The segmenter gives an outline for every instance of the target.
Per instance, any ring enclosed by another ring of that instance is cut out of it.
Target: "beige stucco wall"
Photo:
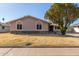
[[[48,31],[48,23],[38,20],[31,18],[23,18],[25,19],[15,21],[11,23],[10,24],[10,31]],[[17,30],[17,27],[16,27],[18,23],[21,23],[23,25],[23,29],[21,30]],[[38,24],[42,24],[42,29],[41,30],[37,30],[36,25]]]

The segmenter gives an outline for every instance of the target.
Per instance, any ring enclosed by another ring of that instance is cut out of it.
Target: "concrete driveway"
[[[0,48],[0,55],[3,56],[60,56],[73,55],[78,55],[79,57],[79,48]]]

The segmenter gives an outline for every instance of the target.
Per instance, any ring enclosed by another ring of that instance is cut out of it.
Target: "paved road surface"
[[[63,56],[68,55],[78,55],[79,57],[79,48],[0,48],[0,55],[3,56],[51,56],[55,55],[59,56],[63,55],[61,56],[65,55]]]

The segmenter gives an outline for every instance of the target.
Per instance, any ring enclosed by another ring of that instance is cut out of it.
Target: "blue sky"
[[[28,3],[24,4],[25,3],[15,3],[17,4],[13,3],[7,3],[1,4],[0,2],[0,22],[2,22],[2,18],[5,18],[5,22],[8,21],[10,21],[21,17],[29,15],[34,16],[38,18],[44,19],[44,15],[47,9],[48,10],[52,4],[48,3],[38,3],[40,4],[36,3],[30,3],[32,4]],[[79,20],[75,22],[75,23],[79,23]]]
[[[38,3],[40,4],[36,3],[38,4],[33,3],[35,4],[31,3],[33,4],[25,3],[27,4],[22,3],[18,3],[14,4],[16,3],[12,4],[7,4],[9,3],[5,4],[0,4],[0,19],[2,19],[4,16],[5,20],[5,21],[9,21],[15,19],[25,16],[29,15],[34,16],[38,18],[39,18],[43,19],[44,17],[44,15],[46,11],[51,5],[52,4],[44,4]],[[2,23],[2,20],[0,20],[1,21]]]

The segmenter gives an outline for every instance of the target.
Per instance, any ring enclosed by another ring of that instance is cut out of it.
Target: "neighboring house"
[[[79,24],[75,24],[71,26],[70,25],[69,32],[74,33],[79,33]]]
[[[25,16],[23,17],[9,22],[10,26],[10,31],[12,32],[21,31],[25,31],[23,32],[28,31],[26,32],[31,31],[43,31],[41,32],[54,31],[55,30],[56,32],[57,26],[56,28],[55,24],[51,24],[50,22],[40,19],[37,18],[32,16]]]
[[[4,23],[0,23],[0,32],[9,32],[10,30],[10,29],[9,25]]]

